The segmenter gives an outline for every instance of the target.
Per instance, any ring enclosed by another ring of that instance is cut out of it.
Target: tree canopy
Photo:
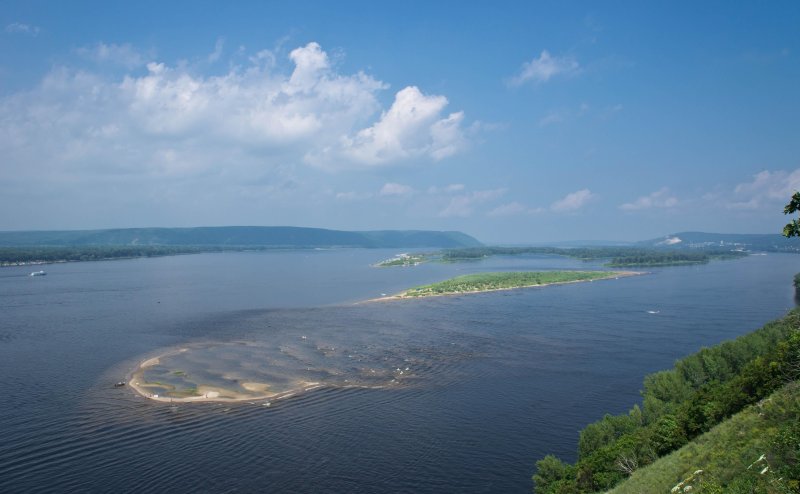
[[[800,220],[796,219],[792,219],[789,223],[784,226],[783,231],[783,235],[786,237],[791,237],[795,236],[800,237]],[[800,210],[800,192],[795,191],[789,203],[784,207],[784,214],[791,214]]]

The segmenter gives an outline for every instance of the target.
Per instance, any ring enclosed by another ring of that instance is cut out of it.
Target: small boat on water
[[[45,276],[47,273],[45,271],[41,270],[39,271],[37,271],[30,273],[30,276]]]
[[[121,381],[114,384],[115,389],[116,388],[122,387],[126,385],[125,381]]]

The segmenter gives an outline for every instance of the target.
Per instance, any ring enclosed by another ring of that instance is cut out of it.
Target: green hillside
[[[610,491],[611,494],[631,494],[668,492],[719,493],[780,493],[799,492],[800,464],[800,383],[793,382],[713,428],[680,449],[633,473],[629,479]]]
[[[577,462],[569,465],[550,455],[537,462],[537,471],[533,478],[538,494],[588,494],[612,489],[642,469],[681,448],[697,448],[701,437],[731,417],[753,406],[762,407],[759,403],[775,391],[800,378],[800,310],[795,309],[784,317],[744,336],[698,352],[678,361],[673,369],[649,375],[644,379],[643,406],[635,405],[627,415],[607,416],[580,431]],[[747,430],[741,429],[734,434],[718,433],[734,444],[739,439],[743,443],[735,447],[721,440],[696,458],[702,463],[695,464],[692,456],[678,462],[672,470],[654,469],[658,484],[640,484],[630,492],[666,492],[692,472],[706,468],[716,469],[714,482],[724,486],[735,480],[733,472],[741,462],[753,463],[762,454],[768,454],[762,461],[771,461],[772,468],[791,479],[797,479],[800,445],[797,427],[798,417],[790,406],[791,421],[783,420],[787,415],[774,414],[774,427],[765,432],[764,426],[752,433],[755,439],[749,443]],[[730,462],[732,471],[719,470],[719,466]],[[737,451],[741,456],[736,464],[730,456]],[[673,455],[676,460],[684,457],[679,453]]]

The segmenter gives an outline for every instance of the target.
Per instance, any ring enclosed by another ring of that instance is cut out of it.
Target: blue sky
[[[636,240],[684,230],[727,232],[778,232],[785,220],[780,211],[793,190],[800,188],[800,5],[796,2],[510,2],[498,5],[444,2],[261,2],[229,4],[206,2],[1,2],[0,19],[0,230],[219,225],[291,225],[349,229],[459,229],[489,243],[518,243],[577,239]]]

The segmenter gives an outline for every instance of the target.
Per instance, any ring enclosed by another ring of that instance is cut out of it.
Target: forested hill
[[[684,248],[739,248],[751,251],[778,252],[800,252],[800,238],[786,238],[779,234],[739,234],[692,232],[679,232],[655,239],[639,242],[637,246]]]
[[[392,230],[359,232],[297,227],[282,227],[239,226],[235,227],[159,228],[139,228],[63,231],[30,231],[0,232],[0,247],[24,247],[139,246],[215,246],[297,248],[332,247],[396,248],[430,247],[449,248],[480,246],[480,242],[474,238],[461,232],[453,231]]]

